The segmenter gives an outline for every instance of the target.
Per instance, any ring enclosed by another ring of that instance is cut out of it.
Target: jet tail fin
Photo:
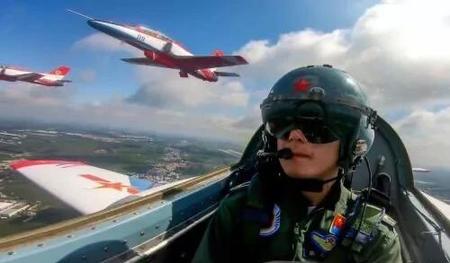
[[[236,73],[230,72],[226,72],[217,71],[213,72],[218,76],[223,77],[239,77],[240,75]]]
[[[224,52],[221,50],[217,49],[213,51],[213,56],[221,57],[224,56]]]
[[[69,73],[70,69],[69,67],[65,66],[61,66],[51,71],[49,74],[55,75],[64,76]]]
[[[70,69],[69,67],[65,66],[61,66],[51,71],[46,77],[51,79],[52,80],[59,81],[63,80],[64,77],[69,73]],[[60,83],[61,85],[63,84],[61,83]]]

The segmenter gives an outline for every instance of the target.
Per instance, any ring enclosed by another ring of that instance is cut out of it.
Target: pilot
[[[298,68],[288,73],[278,80],[261,106],[262,119],[264,127],[262,134],[263,147],[258,153],[251,182],[234,188],[222,202],[211,220],[192,262],[266,262],[273,261],[314,262],[402,262],[399,238],[395,230],[395,221],[386,214],[385,209],[370,203],[370,189],[358,195],[349,189],[353,172],[373,144],[376,112],[367,106],[367,99],[357,82],[347,73],[327,65]]]

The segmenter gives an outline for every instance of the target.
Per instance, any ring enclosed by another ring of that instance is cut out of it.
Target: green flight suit
[[[364,218],[360,226],[361,217],[357,214],[356,219],[351,225],[358,226],[362,233],[371,234],[372,238],[368,241],[362,242],[343,237],[341,242],[336,242],[336,246],[322,259],[304,257],[304,248],[309,246],[311,231],[316,230],[328,233],[335,214],[345,214],[348,204],[355,199],[354,195],[339,183],[335,185],[322,203],[312,211],[308,212],[308,202],[301,193],[287,185],[282,189],[274,202],[279,209],[279,220],[278,229],[270,228],[264,230],[275,232],[267,236],[262,236],[263,230],[260,225],[248,223],[242,215],[242,211],[246,211],[249,206],[257,207],[261,205],[262,192],[260,180],[255,175],[249,187],[242,187],[231,192],[221,203],[217,211],[211,220],[192,262],[259,262],[280,261],[315,262],[402,262],[399,238],[394,228],[395,221],[383,213],[383,210],[371,205],[367,205],[364,214]]]

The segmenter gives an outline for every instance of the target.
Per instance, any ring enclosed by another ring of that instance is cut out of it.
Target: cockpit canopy
[[[159,31],[154,30],[142,25],[134,25],[130,26],[132,27],[138,31],[149,36],[155,37],[162,40],[170,42],[174,42],[174,40],[173,40],[166,35]]]

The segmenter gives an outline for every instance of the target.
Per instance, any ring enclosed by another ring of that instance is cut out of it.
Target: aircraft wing
[[[149,194],[149,191],[155,184],[148,180],[135,178],[111,171],[95,167],[82,162],[55,160],[19,160],[11,163],[10,167],[22,174],[39,186],[67,204],[83,214],[90,214],[102,210],[115,203],[121,202],[120,200],[134,196],[137,197]]]
[[[231,66],[237,65],[248,64],[248,63],[243,57],[239,56],[176,56],[175,59],[190,68],[194,69],[200,69],[211,68]]]
[[[431,170],[423,168],[412,168],[412,171],[415,172],[419,172],[424,173],[431,172]]]
[[[34,81],[44,76],[43,74],[37,73],[25,73],[27,74],[16,75],[14,76],[17,80],[26,81]]]
[[[121,60],[128,63],[141,65],[154,66],[166,68],[176,68],[174,67],[167,66],[165,65],[159,64],[151,60],[146,57],[143,57],[139,58],[122,58]]]
[[[447,220],[450,220],[450,205],[428,194],[422,191],[421,192],[425,198],[433,204],[437,210],[438,210],[444,215],[447,217]]]

